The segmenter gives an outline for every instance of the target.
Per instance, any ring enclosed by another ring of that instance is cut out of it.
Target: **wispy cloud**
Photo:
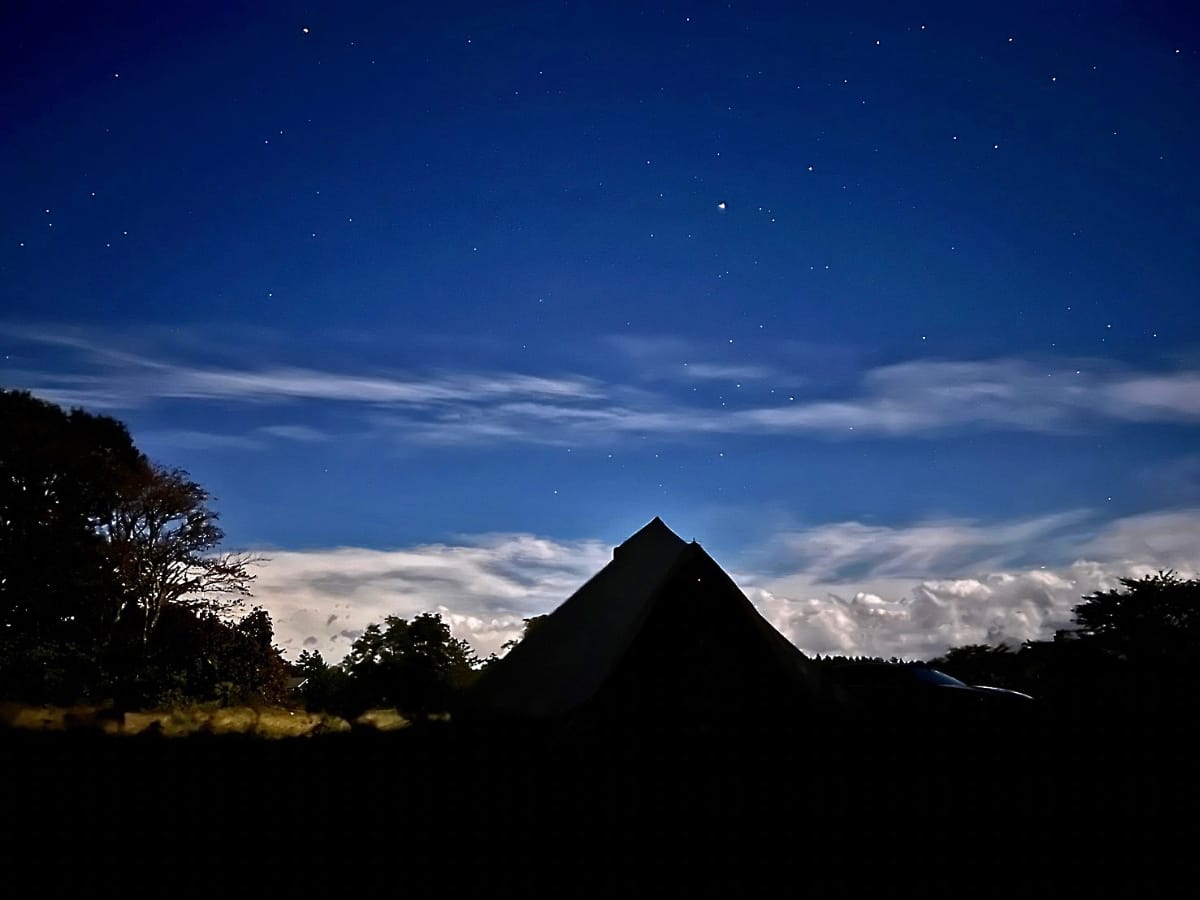
[[[1101,402],[1111,413],[1133,421],[1151,421],[1174,420],[1200,421],[1200,372],[1180,372],[1170,374],[1147,376],[1133,376],[1113,382],[1106,386],[1105,396]]]
[[[629,359],[643,360],[621,379],[581,373],[541,374],[507,370],[410,372],[346,371],[270,364],[205,366],[116,349],[73,332],[64,334],[27,330],[14,333],[18,341],[46,343],[75,353],[75,358],[41,371],[26,364],[9,369],[5,379],[57,402],[99,409],[130,409],[149,405],[199,403],[287,408],[306,403],[337,404],[406,440],[447,445],[497,441],[559,443],[646,433],[682,440],[699,435],[788,435],[852,440],[861,436],[930,437],[966,431],[1076,432],[1109,424],[1157,422],[1200,425],[1200,371],[1132,372],[1105,361],[995,359],[978,361],[922,359],[872,368],[832,386],[800,368],[786,373],[758,363],[699,359],[671,364],[673,376],[665,380],[657,367],[664,353],[695,349],[687,342],[671,339],[607,339]],[[696,382],[731,380],[735,389],[714,400],[679,383],[684,377]],[[754,390],[737,390],[738,378],[754,384]]]
[[[604,343],[635,367],[637,377],[652,380],[707,381],[751,381],[784,378],[783,373],[775,367],[760,361],[731,360],[729,347],[721,348],[713,341],[703,342],[673,336],[613,335],[604,339]]]
[[[317,443],[331,440],[329,435],[315,428],[306,425],[292,424],[280,424],[257,428],[257,432],[273,438],[304,443]]]
[[[268,448],[269,444],[260,438],[250,435],[239,435],[205,431],[176,429],[177,430],[148,431],[141,436],[145,441],[157,445],[197,450],[217,450],[226,449],[249,450],[263,450]]]
[[[421,378],[354,375],[318,370],[296,368],[253,371],[223,371],[178,368],[172,371],[153,392],[157,397],[267,402],[292,399],[417,406],[485,400],[517,396],[588,399],[600,396],[584,378],[557,379],[516,373],[493,373],[489,374],[457,373],[437,374]]]
[[[1060,361],[1040,366],[1025,360],[1001,359],[982,361],[919,360],[876,368],[864,373],[857,393],[837,400],[807,399],[789,404],[730,413],[744,428],[774,432],[789,431],[904,435],[940,433],[974,427],[1037,432],[1072,431],[1103,420],[1200,423],[1200,405],[1189,389],[1200,382],[1198,373],[1184,372],[1152,377],[1121,373],[1109,364]]]
[[[905,526],[874,525],[853,521],[826,524],[797,531],[776,533],[758,559],[766,567],[799,568],[807,574],[826,582],[849,581],[858,578],[919,578],[931,575],[949,576],[973,569],[1012,567],[1035,547],[1043,560],[1053,553],[1070,554],[1077,549],[1068,542],[1078,539],[1075,528],[1088,517],[1085,511],[1072,511],[1011,522],[983,523],[958,519],[928,520]]]
[[[154,444],[199,450],[220,449],[266,450],[282,442],[292,442],[308,444],[321,443],[331,439],[330,435],[310,426],[281,424],[257,427],[245,433],[237,434],[198,430],[175,429],[143,431],[140,436],[142,440]]]
[[[427,438],[449,442],[479,434],[540,441],[582,438],[590,434],[652,433],[663,435],[792,435],[852,439],[865,436],[930,437],[971,430],[1071,433],[1109,423],[1143,422],[1200,423],[1200,409],[1187,388],[1200,377],[1191,371],[1153,378],[1119,373],[1093,362],[1089,371],[1060,362],[1052,371],[1021,360],[962,362],[923,360],[872,369],[862,376],[857,391],[835,399],[788,394],[785,400],[769,406],[689,406],[668,394],[641,394],[628,403],[618,388],[593,381],[601,398],[560,398],[477,406],[422,422],[422,432]]]
[[[263,404],[315,401],[397,407],[429,407],[441,405],[491,403],[517,398],[582,401],[602,399],[598,384],[583,376],[555,377],[516,372],[437,371],[415,374],[343,372],[312,368],[269,365],[239,368],[195,365],[122,350],[72,331],[7,328],[7,334],[22,341],[76,350],[82,356],[73,363],[74,373],[63,367],[48,372],[19,367],[8,372],[10,380],[51,399],[98,408],[134,408],[158,401],[184,400]]]
[[[724,364],[716,363],[695,362],[682,364],[682,377],[686,378],[706,380],[739,381],[765,380],[773,377],[777,377],[779,373],[772,369],[765,366]]]
[[[1156,567],[1172,568],[1180,572],[1194,572],[1200,569],[1200,509],[1191,508],[1179,510],[1152,512],[1116,519],[1087,542],[1080,551],[1094,558],[1118,561],[1131,566],[1142,566],[1150,562]]]

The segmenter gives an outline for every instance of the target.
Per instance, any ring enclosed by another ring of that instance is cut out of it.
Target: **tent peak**
[[[656,545],[665,550],[676,551],[684,545],[684,541],[667,526],[660,517],[655,516],[652,520],[624,541],[614,549],[614,558],[621,552],[634,547],[647,549]]]

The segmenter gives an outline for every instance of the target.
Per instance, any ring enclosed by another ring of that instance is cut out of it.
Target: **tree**
[[[215,664],[217,677],[214,681],[214,692],[220,699],[241,701],[258,700],[269,702],[280,702],[286,698],[290,668],[273,642],[274,636],[273,625],[268,612],[260,607],[256,607],[233,625],[225,624],[227,639],[212,648],[211,658]],[[205,613],[209,619],[218,619],[214,613]]]
[[[212,613],[195,611],[182,605],[165,607],[151,645],[129,647],[132,664],[122,667],[120,678],[110,686],[112,697],[121,707],[169,706],[191,701],[218,701],[225,705],[258,702],[280,702],[286,698],[289,667],[272,643],[273,632],[268,613],[257,608],[237,622],[224,621]]]
[[[541,623],[548,617],[548,613],[523,619],[524,624],[521,636],[505,642],[500,648],[507,653],[513,649],[522,641],[541,625]]]
[[[154,465],[137,449],[122,422],[76,409],[69,413],[26,392],[0,391],[0,694],[13,698],[62,702],[124,694],[148,697],[177,689],[194,698],[236,694],[277,695],[283,683],[283,660],[271,645],[272,627],[266,611],[255,610],[238,623],[230,619],[249,594],[251,556],[215,552],[223,536],[208,502],[209,494],[183,471]],[[156,645],[153,637],[169,619],[171,626]]]
[[[114,629],[132,620],[143,645],[148,643],[164,609],[174,603],[217,614],[232,612],[245,601],[254,576],[246,568],[257,559],[243,554],[213,554],[224,535],[217,525],[217,514],[208,508],[209,493],[180,470],[148,466],[127,481],[102,530],[108,541],[108,551],[120,587],[110,611]]]
[[[311,710],[327,711],[337,708],[347,689],[347,675],[340,666],[327,664],[319,651],[303,650],[296,661],[296,673],[303,679],[298,690],[304,698],[306,707]]]
[[[0,391],[0,627],[7,638],[17,634],[33,640],[63,640],[75,638],[95,627],[103,601],[112,597],[115,587],[105,539],[97,528],[119,503],[123,486],[149,465],[122,424],[113,419],[76,410],[66,413],[59,407],[18,391]]]
[[[1171,570],[1137,579],[1121,578],[1122,589],[1096,592],[1083,598],[1084,602],[1073,608],[1075,629],[1063,636],[1087,642],[1121,660],[1142,664],[1191,663],[1200,647],[1200,579],[1184,580]]]
[[[971,684],[981,684],[1028,691],[1031,685],[1024,671],[1022,655],[1005,643],[994,646],[978,644],[952,648],[941,656],[928,661],[928,665],[943,671]]]
[[[453,637],[447,624],[435,613],[423,613],[410,620],[392,616],[386,617],[383,628],[372,622],[354,643],[350,652],[342,663],[348,682],[343,698],[348,707],[361,710],[371,706],[392,706],[404,712],[424,713],[444,711],[451,705],[455,694],[472,681],[476,674],[477,659],[468,642]]]

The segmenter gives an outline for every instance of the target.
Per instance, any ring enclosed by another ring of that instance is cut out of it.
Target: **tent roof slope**
[[[706,728],[721,722],[764,725],[795,722],[825,708],[828,700],[817,672],[806,656],[771,625],[705,550],[696,543],[687,546],[657,590],[634,639],[595,696],[588,701],[588,709],[607,720],[689,723]]]
[[[564,712],[584,702],[597,690],[635,636],[656,591],[688,545],[657,517],[613,550],[615,558],[544,619],[506,657],[490,667],[471,692],[471,706],[494,713],[544,717]]]
[[[815,674],[807,658],[763,617],[719,565],[697,543],[686,544],[657,517],[616,548],[613,560],[548,616],[505,657],[488,668],[470,693],[469,708],[484,714],[530,718],[562,715],[603,698],[603,705],[638,705],[638,696],[658,692],[664,698],[711,691],[704,681],[719,669],[732,697],[741,681],[744,694],[770,684],[769,692],[801,697],[816,692]]]

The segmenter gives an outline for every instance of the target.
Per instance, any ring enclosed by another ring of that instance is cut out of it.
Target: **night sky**
[[[184,468],[213,493],[229,547],[263,553],[255,600],[271,610],[288,656],[309,645],[338,660],[367,621],[438,609],[484,653],[518,632],[522,617],[552,609],[606,561],[615,545],[655,515],[707,548],[777,626],[804,650],[924,657],[956,644],[1042,637],[1066,623],[1081,594],[1157,569],[1200,570],[1200,257],[1200,14],[1188,3],[930,4],[138,4],[4,3],[0,21],[0,384],[121,419],[153,460]]]

